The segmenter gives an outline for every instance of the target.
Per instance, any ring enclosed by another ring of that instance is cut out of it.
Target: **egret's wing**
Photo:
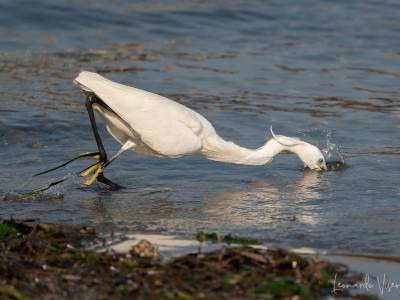
[[[199,136],[202,129],[202,123],[198,114],[182,105],[159,95],[117,83],[109,80],[95,73],[87,72],[81,72],[75,81],[85,91],[94,93],[102,100],[121,118],[130,126],[133,131],[139,135],[142,141],[154,150],[164,155],[171,157],[181,156],[195,153],[202,147],[202,140]]]

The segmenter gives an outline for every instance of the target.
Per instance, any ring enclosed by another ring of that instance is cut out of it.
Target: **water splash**
[[[45,191],[43,192],[39,192],[35,194],[33,193],[29,193],[29,195],[25,194],[20,194],[16,192],[8,192],[1,196],[0,195],[0,200],[3,201],[32,201],[36,202],[53,200],[58,199],[63,199],[65,195],[61,192],[57,192],[59,191],[51,192]]]
[[[345,164],[345,160],[340,150],[340,146],[336,146],[336,144],[332,143],[331,140],[331,132],[327,132],[326,135],[326,145],[322,150],[323,153],[327,161],[332,161],[332,160],[341,162],[341,163]]]
[[[308,129],[305,131],[297,131],[302,135],[309,138],[316,135],[318,133],[325,136],[326,141],[326,145],[320,145],[317,141],[316,143],[317,147],[322,149],[321,151],[325,158],[326,164],[328,171],[338,170],[348,168],[348,166],[345,161],[345,159],[340,150],[341,146],[336,146],[336,144],[332,143],[331,140],[332,135],[331,131],[320,131],[316,128],[312,129],[312,130]]]
[[[347,165],[343,156],[340,150],[341,147],[331,142],[331,132],[326,132],[326,145],[322,150],[322,152],[325,158],[328,170],[335,170],[340,169],[347,168]]]
[[[68,184],[67,181],[72,178],[77,177],[69,172],[60,180],[51,182],[45,186],[40,188],[32,189],[32,178],[29,178],[13,190],[5,192],[0,194],[0,201],[17,201],[24,200],[35,201],[39,201],[53,199],[62,199],[64,196],[63,192],[66,190]],[[22,190],[27,190],[27,189],[32,191],[24,193],[21,193]]]

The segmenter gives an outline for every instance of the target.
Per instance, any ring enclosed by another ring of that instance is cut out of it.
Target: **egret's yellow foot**
[[[84,188],[92,184],[97,177],[103,172],[104,168],[104,167],[100,165],[96,171],[95,172],[93,176],[85,182],[83,183],[81,187]],[[98,164],[94,165],[97,166],[97,165]]]
[[[95,154],[92,152],[83,152],[85,153],[81,153],[80,156],[86,156],[91,154]]]
[[[84,188],[92,184],[97,177],[103,172],[104,168],[101,161],[100,160],[100,155],[96,153],[86,152],[87,153],[82,153],[81,156],[89,156],[97,160],[97,163],[96,163],[78,176],[83,177],[90,175],[89,174],[95,170],[96,170],[93,176],[86,181],[80,186],[83,188]]]
[[[78,176],[83,177],[88,176],[89,174],[97,168],[99,163],[94,164],[92,167],[91,167],[81,174]]]
[[[95,155],[91,156],[91,157],[97,160],[100,160],[100,156],[98,155]]]
[[[82,153],[78,156],[56,167],[33,175],[33,177],[45,174],[56,170],[67,165],[72,162],[78,159],[86,157],[92,157],[95,159],[99,161],[100,159],[100,157],[99,152],[84,152],[86,153]]]
[[[89,152],[86,152],[82,153],[78,156],[81,157],[87,157],[89,156],[97,160],[101,159],[100,158],[100,154],[99,156],[98,151],[97,153]]]

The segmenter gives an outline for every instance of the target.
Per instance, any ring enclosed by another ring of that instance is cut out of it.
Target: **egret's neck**
[[[278,142],[276,139],[272,138],[263,146],[256,150],[262,152],[263,154],[272,158],[276,155],[283,151],[288,151],[293,152],[293,147],[288,147]]]
[[[249,165],[262,165],[271,161],[273,157],[282,151],[286,150],[294,152],[292,148],[284,146],[274,139],[269,140],[265,145],[257,149],[248,149],[237,145],[232,142],[226,141],[219,137],[204,141],[202,152],[201,154],[209,159],[219,161],[230,163]]]

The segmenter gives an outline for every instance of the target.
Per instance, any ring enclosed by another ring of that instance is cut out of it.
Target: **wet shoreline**
[[[65,299],[77,299],[83,295],[91,299],[112,299],[131,297],[138,299],[168,298],[203,299],[217,297],[222,299],[271,297],[281,299],[295,295],[307,298],[317,298],[334,294],[343,297],[361,299],[369,299],[372,294],[361,296],[369,290],[362,290],[364,274],[353,272],[349,256],[346,261],[351,266],[341,263],[342,258],[330,263],[332,256],[302,255],[283,249],[272,249],[249,245],[227,245],[204,243],[193,240],[177,240],[173,237],[143,235],[135,236],[114,236],[113,232],[108,238],[109,246],[103,237],[98,237],[92,228],[78,228],[53,224],[41,224],[37,220],[21,221],[11,219],[0,221],[2,256],[5,260],[0,277],[0,294],[18,299]],[[168,248],[171,256],[160,260]],[[175,255],[186,247],[179,256]],[[374,287],[371,280],[369,287]],[[387,288],[386,293],[393,292]],[[94,250],[86,250],[88,246]],[[355,256],[354,261],[360,258]]]

